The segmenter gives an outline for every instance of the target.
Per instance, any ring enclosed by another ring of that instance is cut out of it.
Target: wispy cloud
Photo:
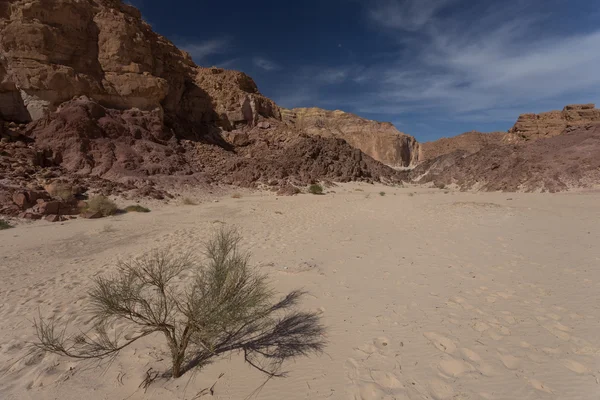
[[[370,3],[369,15],[372,20],[383,27],[401,29],[408,31],[415,31],[421,28],[433,18],[442,9],[456,0],[375,0]]]
[[[457,118],[466,118],[471,114],[475,120],[483,111],[498,110],[498,117],[507,115],[508,110],[522,109],[524,105],[546,102],[560,98],[573,99],[582,93],[600,89],[600,74],[596,73],[600,61],[600,30],[557,35],[543,31],[541,25],[546,15],[527,12],[529,6],[540,6],[520,2],[522,6],[508,10],[504,7],[495,6],[480,8],[475,18],[472,14],[445,16],[435,14],[449,2],[444,0],[438,2],[422,1],[388,1],[371,6],[367,11],[373,20],[382,22],[386,28],[398,28],[398,55],[393,61],[373,66],[364,71],[363,77],[369,76],[368,84],[373,86],[370,94],[363,97],[362,108],[372,110],[377,109],[389,111],[405,109],[407,105],[415,111],[424,108],[457,114]],[[410,41],[403,40],[403,32],[413,30],[416,36]],[[382,19],[385,14],[391,17],[387,23]],[[414,16],[413,22],[406,22],[409,16]]]
[[[229,50],[230,42],[229,38],[217,38],[208,40],[195,42],[185,41],[180,44],[180,48],[188,52],[197,63],[201,63],[209,56],[217,54],[224,54]]]
[[[257,67],[262,69],[266,71],[271,71],[280,70],[281,66],[274,62],[268,59],[261,57],[254,57],[253,60],[253,64]]]

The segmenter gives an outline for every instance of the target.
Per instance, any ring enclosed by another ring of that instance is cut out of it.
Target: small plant
[[[6,221],[2,219],[0,219],[0,230],[4,230],[9,229],[14,227],[11,225]]]
[[[47,192],[53,197],[58,198],[65,202],[73,201],[75,193],[74,188],[70,184],[63,182],[57,182],[52,184],[47,187]]]
[[[102,232],[105,233],[110,233],[115,232],[115,229],[112,224],[105,224],[102,229]]]
[[[409,198],[410,197],[412,197],[416,194],[412,192],[408,193]]]
[[[66,327],[60,327],[52,320],[36,319],[34,323],[38,340],[34,346],[44,351],[80,359],[99,359],[116,356],[120,351],[140,339],[150,335],[162,335],[167,345],[171,361],[171,377],[177,378],[193,368],[201,368],[212,358],[228,352],[240,351],[248,364],[272,377],[284,376],[279,369],[285,360],[321,351],[325,344],[323,337],[325,331],[317,312],[304,312],[293,310],[304,292],[294,291],[276,301],[265,276],[249,267],[249,255],[239,249],[240,236],[235,229],[221,229],[205,246],[206,262],[200,263],[189,253],[155,250],[140,258],[118,263],[116,272],[111,276],[94,278],[93,286],[89,293],[94,326],[92,331],[69,336]]]
[[[233,193],[231,197],[235,199],[243,198],[241,197],[243,196],[239,193]]]
[[[126,212],[134,212],[147,213],[151,211],[151,210],[147,208],[140,205],[130,205],[123,210]]]
[[[359,192],[364,192],[364,190],[360,188],[355,188],[354,191]]]
[[[319,195],[323,194],[323,187],[319,184],[311,184],[308,189],[309,193],[313,194],[314,195]]]
[[[191,198],[185,197],[182,202],[185,205],[192,205],[194,206],[198,204],[193,200]]]
[[[104,217],[108,216],[113,215],[118,211],[117,205],[111,200],[106,197],[101,195],[98,195],[91,198],[87,201],[87,205],[83,211],[90,212],[98,212]]]
[[[386,195],[386,192],[382,191],[378,194],[383,197]]]

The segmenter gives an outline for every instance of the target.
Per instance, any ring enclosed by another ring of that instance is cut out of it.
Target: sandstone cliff
[[[351,145],[369,155],[375,159],[393,167],[407,167],[416,164],[419,153],[419,145],[415,138],[399,131],[390,123],[369,120],[341,111],[330,111],[317,108],[298,108],[289,110],[282,110],[282,114],[285,121],[295,126],[307,134],[344,139]]]
[[[419,162],[424,162],[459,150],[468,153],[474,153],[489,145],[498,145],[512,143],[519,140],[516,136],[504,132],[484,133],[473,131],[461,134],[454,137],[446,138],[442,138],[435,141],[425,142],[420,145]]]
[[[519,117],[515,125],[508,132],[519,136],[526,140],[535,140],[542,138],[556,136],[586,125],[590,123],[600,123],[600,110],[595,108],[594,104],[578,104],[574,105],[568,105],[561,111],[553,111],[536,114],[524,114]]]
[[[240,124],[255,123],[259,116],[279,118],[278,106],[260,94],[251,78],[240,72],[196,67],[188,54],[174,46],[170,41],[152,31],[151,27],[142,20],[138,10],[117,0],[8,0],[0,3],[0,117],[8,120],[26,122],[39,119],[66,101],[81,95],[89,96],[104,106],[117,109],[137,108],[143,110],[159,109],[167,115],[167,121],[189,122],[194,128],[193,134],[201,134],[200,125],[216,124],[228,129]]]
[[[424,162],[459,150],[470,154],[475,153],[486,147],[491,145],[522,144],[526,142],[555,136],[569,132],[589,124],[600,123],[600,110],[595,108],[595,104],[588,104],[578,105],[566,105],[562,111],[553,111],[536,114],[521,114],[514,126],[507,132],[482,133],[473,131],[449,138],[444,138],[434,141],[421,144],[420,149],[419,162]]]

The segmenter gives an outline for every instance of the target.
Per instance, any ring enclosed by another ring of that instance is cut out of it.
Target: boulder
[[[26,211],[19,214],[18,215],[19,218],[33,220],[38,220],[42,218],[43,216],[40,214],[35,213],[30,211]]]
[[[98,219],[103,217],[102,213],[98,211],[87,211],[80,214],[81,217],[87,219]]]
[[[54,214],[52,215],[47,215],[45,218],[46,221],[51,222],[58,222],[65,221],[68,219],[59,215]]]

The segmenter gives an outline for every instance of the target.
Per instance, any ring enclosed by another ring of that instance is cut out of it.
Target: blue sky
[[[131,0],[154,29],[188,51],[200,66],[217,66],[244,71],[255,79],[261,92],[286,108],[314,106],[352,112],[368,118],[393,122],[398,129],[425,141],[473,130],[485,131],[508,130],[520,113],[560,109],[569,103],[600,102],[600,0],[341,0],[265,1]]]

